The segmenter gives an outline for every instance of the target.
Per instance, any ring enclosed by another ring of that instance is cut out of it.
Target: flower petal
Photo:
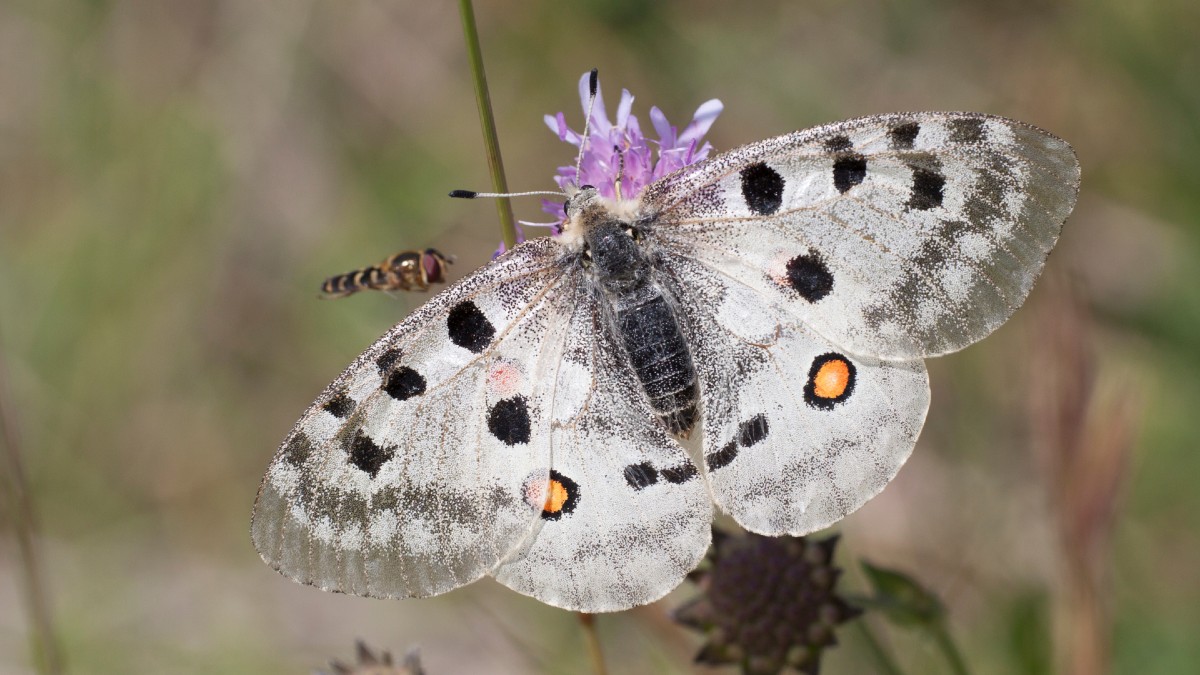
[[[665,148],[670,148],[675,146],[675,130],[669,123],[665,115],[657,106],[652,106],[650,112],[650,118],[653,126],[659,137],[660,144]]]
[[[723,103],[718,99],[710,99],[699,106],[696,111],[691,122],[679,136],[680,143],[696,141],[706,134],[723,110]]]
[[[634,100],[634,96],[627,90],[623,88],[621,99],[618,106],[617,115],[617,127],[622,128],[626,128]]]

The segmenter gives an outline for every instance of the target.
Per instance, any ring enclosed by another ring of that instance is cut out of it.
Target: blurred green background
[[[11,0],[0,5],[0,345],[8,378],[2,385],[15,418],[41,524],[42,565],[67,663],[78,673],[299,673],[351,655],[355,637],[398,652],[419,643],[429,672],[581,672],[587,663],[576,619],[485,581],[434,600],[383,602],[323,593],[288,582],[261,563],[248,540],[248,518],[259,479],[281,438],[312,399],[357,353],[425,298],[366,294],[331,303],[316,299],[323,277],[375,262],[395,250],[433,245],[456,256],[455,279],[486,261],[500,239],[493,204],[448,200],[448,189],[490,186],[456,6],[449,2],[321,0]],[[913,458],[888,490],[842,524],[846,588],[863,588],[857,558],[909,571],[946,601],[952,629],[975,673],[1050,673],[1075,657],[1080,610],[1070,595],[1083,563],[1102,592],[1094,612],[1115,673],[1200,673],[1200,281],[1200,4],[1192,0],[991,1],[879,0],[765,2],[589,0],[585,2],[479,2],[476,8],[510,187],[542,190],[573,154],[542,125],[541,115],[561,111],[578,127],[577,78],[595,65],[611,106],[626,87],[645,126],[653,104],[679,125],[710,96],[727,104],[709,137],[718,150],[835,119],[896,110],[965,109],[1011,116],[1049,129],[1075,145],[1084,168],[1080,202],[1028,305],[988,341],[930,364],[934,404]],[[666,611],[694,593],[687,584],[659,604],[598,621],[613,672],[687,672],[700,639],[671,625]],[[31,669],[12,515],[0,536],[0,674]],[[927,640],[874,624],[909,673],[945,672]],[[823,672],[871,672],[858,634],[845,629]],[[517,217],[541,220],[535,199],[516,202]]]

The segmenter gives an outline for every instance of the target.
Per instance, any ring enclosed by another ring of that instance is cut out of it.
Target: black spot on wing
[[[405,366],[396,369],[386,376],[386,380],[383,388],[392,398],[398,401],[403,401],[416,396],[422,395],[426,389],[426,381],[421,374],[409,367]]]
[[[838,135],[830,138],[825,141],[824,144],[827,150],[832,153],[838,153],[847,151],[852,148],[852,144],[847,135]]]
[[[314,451],[314,446],[311,439],[304,432],[298,432],[290,439],[284,448],[284,452],[283,456],[285,461],[293,466],[300,467]]]
[[[850,153],[838,157],[833,163],[833,179],[835,188],[843,195],[853,187],[862,183],[865,178],[867,165],[865,157],[856,153]]]
[[[471,301],[463,301],[456,305],[450,312],[447,318],[447,327],[450,340],[455,344],[475,353],[480,353],[489,345],[495,335],[496,329],[475,303]]]
[[[393,453],[388,449],[376,443],[360,429],[351,444],[348,453],[348,457],[351,464],[368,474],[372,479],[376,477],[382,465],[391,459]]]
[[[667,481],[674,484],[681,484],[698,476],[698,470],[693,462],[689,461],[679,466],[663,469],[658,473]]]
[[[750,447],[765,439],[768,435],[769,431],[769,426],[768,421],[765,415],[761,413],[740,425],[738,441],[742,447]]]
[[[624,476],[628,484],[637,491],[656,483],[658,479],[658,473],[647,461],[639,464],[632,464],[627,466],[624,470]]]
[[[779,173],[764,163],[759,162],[743,168],[740,174],[742,183],[742,192],[748,206],[752,212],[758,215],[770,215],[778,211],[782,204],[784,181]]]
[[[948,126],[950,133],[950,140],[953,142],[966,143],[975,143],[984,140],[984,120],[977,118],[968,118],[956,118],[949,121]]]
[[[942,205],[944,195],[945,177],[936,171],[922,167],[913,167],[913,184],[911,197],[907,205],[910,209],[928,210]]]
[[[519,443],[528,443],[530,439],[531,423],[526,397],[518,395],[498,402],[491,407],[488,417],[488,428],[494,437],[506,444],[511,446]]]
[[[787,280],[790,286],[806,300],[810,302],[816,302],[827,296],[833,289],[833,277],[822,256],[814,251],[807,254],[797,256],[788,261],[786,266]]]
[[[915,121],[898,124],[889,129],[888,135],[892,148],[896,150],[912,150],[920,130],[919,124]]]
[[[401,356],[400,350],[396,349],[388,349],[376,359],[376,365],[381,375],[385,375],[391,371],[399,360]]]
[[[711,471],[722,468],[730,463],[737,457],[738,451],[738,447],[736,441],[731,441],[721,448],[721,449],[709,454],[705,457],[706,467]]]
[[[345,392],[340,392],[324,404],[323,409],[335,417],[342,419],[346,418],[354,409],[356,405],[355,401],[348,396]]]
[[[769,424],[765,414],[761,413],[740,424],[737,438],[730,441],[718,451],[711,453],[705,457],[706,465],[710,471],[719,469],[731,463],[739,454],[739,448],[748,448],[764,440],[769,435]]]

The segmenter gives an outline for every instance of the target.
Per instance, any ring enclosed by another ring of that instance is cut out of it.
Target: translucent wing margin
[[[912,359],[955,351],[991,333],[1023,303],[1076,200],[1080,168],[1070,145],[1053,135],[1020,122],[972,113],[911,113],[867,117],[819,127],[748,145],[686,168],[647,187],[640,207],[663,249],[692,258],[779,303],[823,337],[853,353],[889,359]]]

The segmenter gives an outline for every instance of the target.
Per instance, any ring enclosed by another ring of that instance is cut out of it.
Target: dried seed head
[[[774,674],[788,668],[812,675],[817,673],[823,648],[835,645],[834,627],[861,614],[834,592],[840,570],[831,565],[837,536],[818,541],[797,537],[731,536],[714,532],[714,544],[709,554],[709,566],[692,577],[701,588],[701,594],[674,612],[675,621],[705,633],[707,640],[696,657],[697,662],[709,664],[740,664],[743,673]]]

